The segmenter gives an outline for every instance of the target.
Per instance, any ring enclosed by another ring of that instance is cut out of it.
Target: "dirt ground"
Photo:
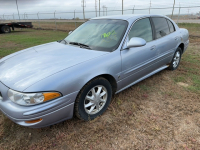
[[[92,121],[88,122],[81,121],[76,118],[48,127],[39,129],[32,129],[20,126],[11,121],[0,112],[0,149],[21,149],[19,150],[28,149],[42,149],[85,150],[91,149],[114,150],[123,149],[138,150],[194,150],[200,150],[200,35],[196,35],[194,36],[190,36],[190,46],[184,54],[178,70],[174,71],[165,70],[133,86],[114,96],[111,104],[108,109],[103,115]]]

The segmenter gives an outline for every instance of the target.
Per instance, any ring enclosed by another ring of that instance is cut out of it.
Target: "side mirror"
[[[67,34],[69,35],[74,31],[71,31]]]
[[[144,39],[136,37],[132,37],[134,38],[131,38],[129,42],[127,44],[127,48],[135,47],[139,47],[144,46],[146,45],[146,41]]]

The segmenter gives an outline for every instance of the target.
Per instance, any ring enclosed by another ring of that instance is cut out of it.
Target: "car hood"
[[[0,81],[7,86],[13,90],[22,91],[24,90],[33,84],[47,77],[56,73],[84,62],[109,53],[110,52],[105,52],[85,49],[73,46],[63,44],[56,42],[46,44],[37,46],[24,50],[3,58],[2,61],[0,58]]]

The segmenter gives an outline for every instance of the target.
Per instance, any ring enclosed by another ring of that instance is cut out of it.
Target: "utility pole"
[[[171,18],[172,19],[174,11],[175,1],[175,0],[174,1],[173,8]]]
[[[100,0],[99,1],[99,18],[100,16]]]
[[[177,23],[179,23],[180,12],[181,8],[180,3],[179,1],[179,12],[178,19]]]
[[[135,6],[134,4],[133,10],[133,14],[134,14],[134,10]]]
[[[84,9],[86,6],[86,2],[83,0],[82,1],[83,13],[83,18],[85,21],[85,13]]]
[[[150,15],[151,7],[151,0],[150,1],[149,13]]]
[[[122,1],[122,16],[123,14],[123,0]]]
[[[95,6],[96,18],[97,16],[97,0],[95,0]]]
[[[19,12],[17,0],[16,0],[17,11],[18,11],[19,20],[20,22],[20,17]]]

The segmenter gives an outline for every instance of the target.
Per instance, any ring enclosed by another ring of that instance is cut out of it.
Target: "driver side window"
[[[132,27],[129,33],[129,40],[134,37],[137,37],[142,38],[147,42],[149,42],[153,40],[153,36],[151,24],[149,18],[144,18],[146,19],[142,19],[136,22]]]

